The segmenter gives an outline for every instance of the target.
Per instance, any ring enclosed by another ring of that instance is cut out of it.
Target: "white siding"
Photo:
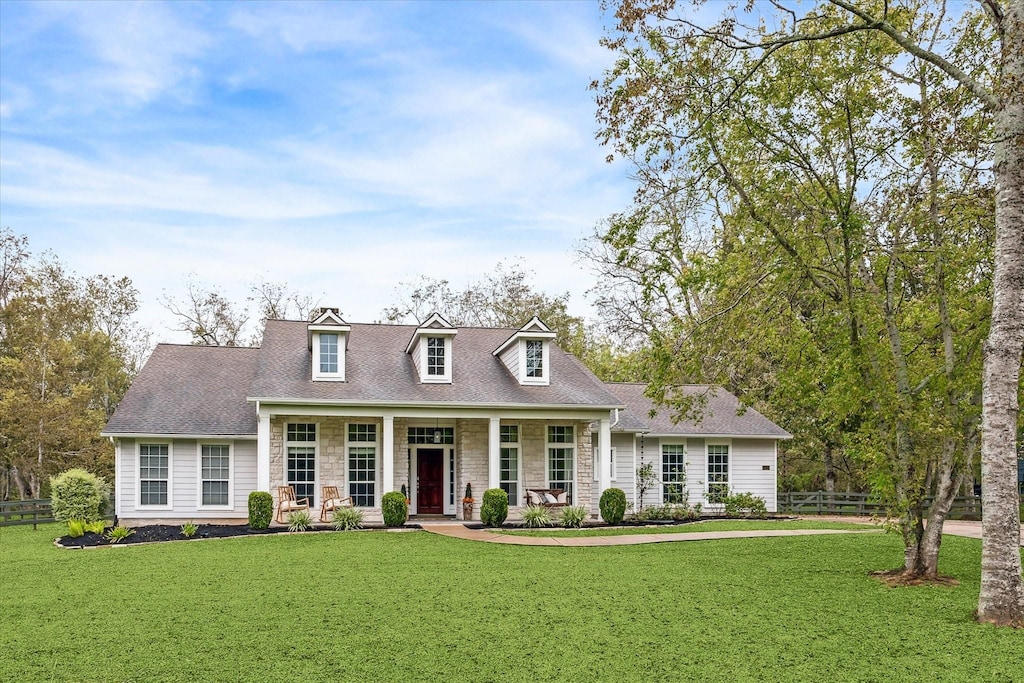
[[[635,457],[635,467],[634,472],[644,464],[649,462],[653,465],[655,473],[660,480],[661,472],[661,462],[660,439],[640,436],[637,439],[637,447]],[[662,498],[661,484],[655,484],[644,494],[643,506],[660,505]],[[635,510],[639,508],[639,501],[635,501],[638,492],[634,491],[633,501]]]
[[[229,510],[198,510],[198,441],[191,439],[176,439],[170,442],[169,452],[171,473],[169,496],[173,507],[168,509],[139,508],[137,504],[138,443],[168,443],[166,439],[121,439],[121,476],[116,485],[122,517],[133,519],[171,520],[248,518],[247,497],[257,486],[256,463],[256,440],[232,441],[233,475],[233,508]],[[208,441],[224,443],[222,439],[211,437]]]
[[[423,371],[421,367],[421,351],[420,347],[423,336],[418,336],[410,352],[414,364],[417,372],[417,377],[421,377]]]
[[[775,441],[768,439],[733,439],[731,453],[731,489],[736,493],[750,492],[765,500],[768,511],[775,512],[777,508],[775,469],[777,465],[775,453]],[[763,470],[766,465],[769,470]]]
[[[611,486],[622,490],[626,495],[626,500],[633,503],[635,494],[634,448],[635,438],[634,434],[612,433],[612,447],[616,449],[613,476]]]
[[[500,354],[500,358],[514,377],[519,378],[519,342],[512,344]]]

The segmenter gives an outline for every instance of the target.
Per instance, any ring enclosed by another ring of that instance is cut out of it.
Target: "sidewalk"
[[[943,526],[943,533],[945,534],[978,539],[982,539],[982,522],[978,521],[954,520],[947,520]],[[805,515],[798,518],[805,520],[815,520],[870,524],[870,518],[864,517],[813,515]],[[1022,526],[1020,537],[1020,545],[1024,548],[1024,526]]]

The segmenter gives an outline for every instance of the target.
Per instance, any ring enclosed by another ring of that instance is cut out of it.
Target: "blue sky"
[[[594,279],[574,250],[600,219],[629,205],[632,189],[625,164],[605,164],[606,151],[596,144],[593,95],[586,87],[610,64],[611,55],[598,45],[603,21],[597,2],[519,3],[129,3],[27,3],[4,0],[0,4],[0,224],[29,237],[33,252],[52,249],[80,274],[129,275],[142,293],[141,323],[153,329],[156,340],[181,341],[157,299],[164,293],[179,297],[188,272],[242,301],[248,284],[259,276],[319,295],[353,321],[374,321],[395,298],[395,286],[420,274],[447,278],[457,285],[476,280],[501,260],[520,259],[536,273],[536,286],[550,293],[571,292],[576,313],[591,313],[584,294]]]

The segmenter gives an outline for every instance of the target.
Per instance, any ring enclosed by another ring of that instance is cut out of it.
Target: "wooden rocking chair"
[[[327,515],[328,512],[333,512],[341,508],[349,508],[353,507],[353,502],[351,497],[341,497],[337,486],[324,486],[322,489],[322,503],[320,517],[320,522],[328,522]]]
[[[278,496],[278,509],[275,521],[281,524],[285,522],[284,516],[288,513],[304,510],[309,510],[309,498],[297,499],[293,486],[277,486]]]

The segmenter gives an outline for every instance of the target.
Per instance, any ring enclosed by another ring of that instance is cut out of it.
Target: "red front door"
[[[417,452],[417,514],[443,514],[443,485],[444,481],[443,454],[443,449],[427,449],[419,448]]]

